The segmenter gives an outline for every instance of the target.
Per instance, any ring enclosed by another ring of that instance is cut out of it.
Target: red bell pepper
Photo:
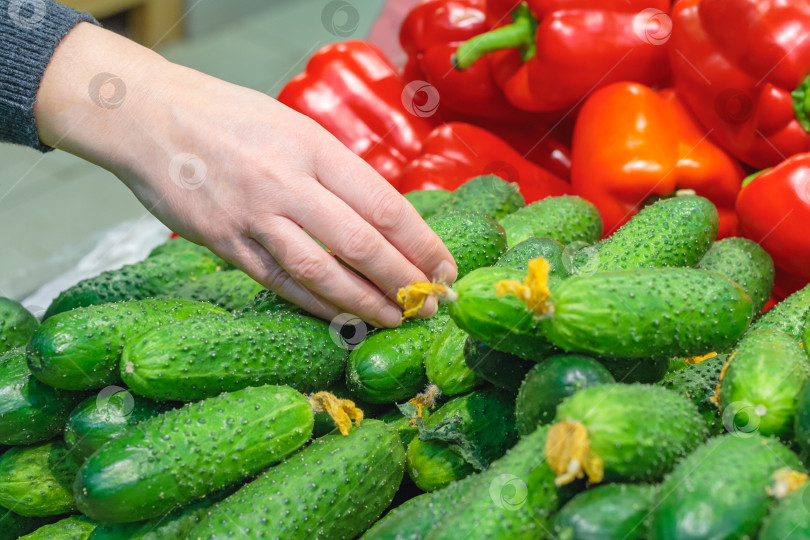
[[[655,85],[668,75],[665,44],[671,31],[668,0],[528,0],[519,4],[514,0],[486,0],[489,21],[495,29],[470,39],[458,48],[455,63],[462,70],[475,65],[482,56],[487,55],[495,77],[511,104],[526,111],[552,111],[571,108],[597,87],[618,81],[634,81]]]
[[[435,129],[424,142],[421,155],[405,168],[398,183],[399,189],[402,193],[422,189],[442,189],[453,190],[471,178],[483,174],[493,174],[518,185],[519,189],[527,203],[549,197],[571,193],[571,185],[540,167],[526,160],[506,142],[481,127],[458,122],[449,122]]]
[[[395,182],[404,167],[419,155],[422,142],[440,120],[431,112],[435,104],[418,103],[419,95],[407,97],[406,88],[394,66],[372,45],[363,41],[355,40],[327,45],[317,51],[309,60],[305,72],[292,79],[280,92],[278,101],[314,119],[354,152],[365,160],[390,182]]]
[[[745,173],[737,162],[707,138],[672,90],[655,91],[638,83],[616,83],[593,92],[583,105],[575,128],[572,149],[572,185],[575,193],[593,202],[601,212],[606,236],[620,227],[651,198],[670,195],[682,189],[692,190],[714,202],[720,214],[720,237],[735,235],[737,228],[734,204]]]
[[[679,94],[713,138],[739,159],[757,168],[772,166],[793,154],[808,151],[810,147],[808,112],[810,104],[810,3],[806,0],[681,0],[675,5],[672,15],[674,29],[669,53],[675,84]]]

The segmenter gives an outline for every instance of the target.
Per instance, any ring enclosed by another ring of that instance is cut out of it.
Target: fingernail
[[[419,312],[419,317],[424,318],[432,317],[438,310],[438,302],[436,298],[431,296],[426,301],[424,305]]]
[[[456,265],[450,261],[444,260],[438,266],[431,276],[433,280],[440,281],[447,284],[453,283],[457,276],[458,271]]]
[[[402,317],[402,311],[396,307],[389,305],[385,305],[380,311],[378,317],[381,323],[382,323],[387,327],[395,327],[400,325]]]

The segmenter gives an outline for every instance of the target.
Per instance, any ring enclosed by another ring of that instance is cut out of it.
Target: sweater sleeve
[[[40,141],[34,116],[33,108],[42,77],[55,50],[61,41],[74,26],[83,21],[98,23],[89,14],[79,12],[52,0],[0,0],[0,141],[17,143],[45,151],[51,149]]]

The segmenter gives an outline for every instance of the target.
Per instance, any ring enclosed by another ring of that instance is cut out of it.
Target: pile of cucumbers
[[[717,240],[718,212],[708,199],[686,194],[653,202],[605,240],[598,209],[578,196],[551,197],[526,206],[515,186],[493,176],[480,176],[452,191],[414,192],[406,196],[452,252],[460,272],[434,318],[405,320],[397,329],[378,329],[318,320],[269,291],[203,247],[178,238],[156,248],[145,260],[80,282],[59,294],[40,320],[11,299],[0,299],[0,539],[136,539],[297,538],[389,540],[406,539],[810,539],[810,493],[806,464],[810,451],[810,362],[805,345],[810,337],[810,285],[761,314],[773,288],[774,266],[767,252],[742,237]]]

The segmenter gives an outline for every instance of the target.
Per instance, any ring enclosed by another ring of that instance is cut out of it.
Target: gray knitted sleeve
[[[34,116],[33,107],[43,74],[57,46],[68,32],[79,22],[86,21],[97,23],[92,17],[51,0],[0,0],[0,140],[29,146],[44,151],[51,149],[40,141]]]

